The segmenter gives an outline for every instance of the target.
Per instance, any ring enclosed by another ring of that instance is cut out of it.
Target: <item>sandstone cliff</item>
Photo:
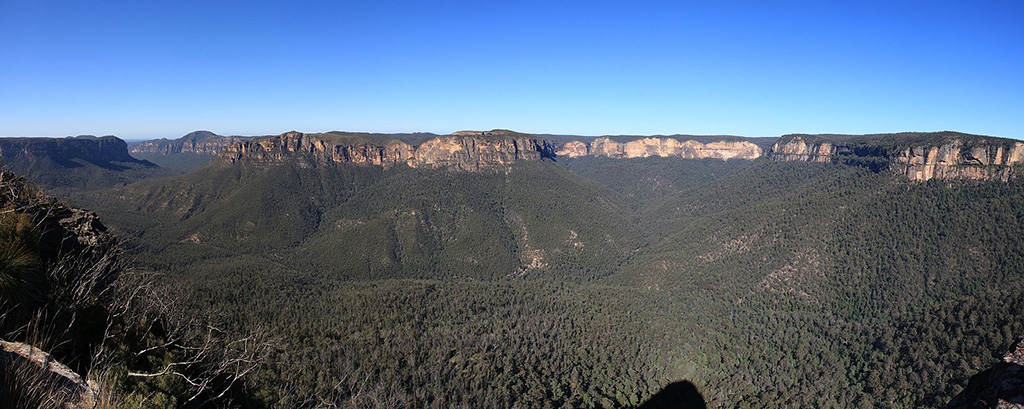
[[[280,162],[297,158],[309,165],[317,163],[347,163],[388,167],[400,164],[421,168],[446,168],[470,171],[504,166],[517,161],[528,161],[546,158],[594,156],[618,158],[671,157],[691,159],[754,159],[762,156],[762,149],[754,143],[742,140],[713,140],[704,142],[693,140],[681,140],[670,137],[653,137],[622,141],[607,137],[576,140],[560,140],[502,130],[487,131],[461,131],[445,136],[435,136],[413,141],[392,138],[387,135],[356,134],[335,132],[320,134],[310,134],[291,132],[272,137],[258,138],[234,144],[224,149],[222,158],[232,163],[244,160],[253,160],[263,162]]]
[[[220,154],[230,164],[238,161],[279,162],[298,159],[302,164],[337,163],[389,167],[401,164],[421,168],[444,168],[469,171],[500,167],[522,160],[592,157],[623,158],[640,158],[655,157],[693,159],[750,160],[765,156],[777,161],[831,162],[865,166],[877,171],[890,171],[916,181],[935,179],[1010,180],[1024,161],[1024,143],[1012,140],[951,132],[862,135],[784,135],[767,151],[752,139],[733,137],[652,136],[648,137],[582,137],[523,134],[507,130],[461,131],[445,136],[429,134],[374,134],[335,132],[308,134],[294,131],[275,136],[253,138],[223,137],[201,130],[174,141],[163,140],[140,143],[133,148],[134,152]]]
[[[809,135],[787,135],[780,138],[771,149],[770,156],[772,160],[784,161],[833,162],[876,166],[901,175],[915,181],[926,181],[931,179],[1008,180],[1015,176],[1018,166],[1024,162],[1024,143],[1013,140],[949,132],[927,134],[916,134],[866,135],[859,137],[847,137],[831,138]]]
[[[913,180],[928,180],[933,178],[946,179],[954,178],[980,180],[998,180],[1007,181],[1016,174],[1016,165],[1024,162],[1024,143],[1018,142],[1009,145],[1003,144],[991,144],[968,146],[961,139],[939,146],[925,146],[907,147],[895,156],[895,161],[898,165],[895,170]]]
[[[90,136],[82,136],[71,138],[0,138],[0,154],[4,168],[29,176],[34,183],[56,194],[65,194],[71,191],[77,191],[97,189],[130,183],[144,178],[164,176],[169,173],[152,162],[134,158],[129,154],[126,142],[113,136],[96,137]]]
[[[989,369],[971,377],[965,390],[951,400],[947,407],[951,409],[1014,408],[1024,408],[1024,340],[1018,340],[1009,352],[1005,354],[1002,361],[994,365]]]
[[[461,170],[478,170],[506,165],[519,160],[538,160],[544,157],[554,157],[554,148],[549,142],[525,135],[508,132],[497,135],[468,135],[464,133],[432,138],[418,144],[368,135],[335,133],[319,134],[306,134],[298,132],[289,132],[281,135],[245,141],[228,147],[221,156],[232,163],[243,160],[254,160],[262,162],[280,162],[296,158],[308,164],[323,163],[347,163],[388,167],[400,164],[422,168],[451,168]]]
[[[0,138],[0,155],[5,163],[17,167],[22,163],[33,163],[46,159],[67,167],[77,167],[70,161],[81,160],[106,167],[118,162],[129,163],[144,163],[130,156],[126,142],[114,136],[95,137],[91,135],[65,138]]]
[[[208,131],[195,131],[177,139],[172,140],[162,139],[133,143],[130,150],[133,153],[148,153],[164,155],[183,153],[189,153],[207,155],[217,155],[226,147],[250,139],[249,137],[231,136],[221,136]]]
[[[608,137],[601,137],[593,140],[589,145],[582,141],[572,141],[562,144],[556,152],[558,156],[572,157],[593,156],[620,158],[675,157],[689,159],[703,159],[707,158],[724,160],[735,159],[756,159],[762,155],[762,149],[755,144],[748,141],[736,140],[737,141],[723,140],[704,143],[694,140],[681,140],[670,137],[650,137],[620,142]]]
[[[837,153],[837,148],[833,143],[823,139],[797,135],[794,136],[783,136],[773,146],[770,154],[772,159],[778,161],[797,161],[820,162],[831,162]]]

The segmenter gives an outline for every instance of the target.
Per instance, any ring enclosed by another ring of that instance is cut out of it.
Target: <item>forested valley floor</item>
[[[257,370],[219,403],[259,407],[636,407],[673,382],[692,381],[710,407],[941,407],[964,388],[968,377],[990,365],[1024,329],[1024,185],[1020,182],[913,182],[863,167],[798,162],[581,158],[514,164],[503,170],[471,173],[421,169],[265,164],[208,165],[188,174],[71,195],[73,204],[93,210],[127,242],[134,270],[150,272],[181,296],[179,308],[210,316],[226,334],[246,334],[258,329],[273,336]],[[126,384],[122,393],[154,404],[181,405],[188,385],[153,380]],[[172,349],[134,365],[157,368],[184,352]]]

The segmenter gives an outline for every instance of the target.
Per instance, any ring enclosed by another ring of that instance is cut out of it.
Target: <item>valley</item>
[[[952,132],[869,135],[786,135],[779,138],[686,135],[581,137],[494,130],[435,134],[300,133],[238,138],[197,131],[180,139],[133,144],[131,158],[123,141],[114,151],[72,155],[0,143],[7,168],[39,177],[34,182],[75,206],[93,210],[125,244],[133,270],[157,274],[159,282],[189,296],[181,307],[213,316],[226,333],[241,335],[258,328],[274,336],[259,365],[230,395],[246,407],[307,407],[321,404],[360,407],[637,407],[674,381],[691,381],[709,407],[943,407],[967,386],[968,378],[992,365],[1024,331],[1024,185],[1021,178],[1024,142]],[[186,384],[143,380],[120,384],[123,395],[173,407],[185,404]],[[128,370],[151,369],[185,351],[169,348],[166,354],[127,364]],[[72,183],[46,177],[56,173]],[[55,169],[51,163],[78,163]]]

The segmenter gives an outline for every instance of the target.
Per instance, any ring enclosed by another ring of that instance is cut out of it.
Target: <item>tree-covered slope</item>
[[[620,198],[625,199],[622,204],[635,212],[641,213],[659,205],[666,199],[722,177],[751,165],[754,161],[744,160],[732,160],[726,161],[715,159],[681,160],[677,158],[650,157],[646,158],[614,158],[586,156],[574,158],[559,158],[557,162],[572,172],[606,186],[618,193]]]
[[[934,180],[923,184],[868,167],[829,163],[757,161],[717,162],[662,158],[565,158],[514,163],[474,172],[296,161],[214,163],[182,177],[146,182],[77,198],[135,236],[142,264],[173,273],[180,283],[243,326],[266,322],[284,339],[260,380],[262,401],[288,407],[320,400],[361,405],[617,407],[637,405],[674,380],[691,380],[712,407],[940,407],[963,388],[968,376],[989,365],[1022,328],[1024,186],[1021,182]]]
[[[415,169],[404,166],[389,169],[339,164],[324,164],[310,167],[289,162],[265,166],[216,163],[185,176],[137,184],[120,190],[80,196],[83,203],[105,209],[122,222],[125,229],[140,234],[141,243],[156,254],[155,262],[184,265],[214,257],[250,254],[299,268],[311,268],[340,278],[467,277],[493,279],[516,276],[587,280],[612,273],[615,266],[639,246],[639,235],[611,190],[549,162],[517,163],[503,170],[461,172],[438,169]]]
[[[705,385],[713,402],[755,406],[848,406],[849,402],[869,407],[939,407],[963,387],[966,377],[981,367],[975,357],[1001,350],[1021,325],[1019,294],[1024,286],[1023,269],[1024,187],[1018,182],[909,183],[898,176],[857,167],[827,164],[773,163],[764,161],[682,194],[643,216],[644,228],[658,236],[608,282],[674,294],[676,304],[699,311],[699,327],[720,335],[702,348],[720,364],[707,368]]]
[[[153,163],[130,156],[125,142],[113,136],[95,137],[89,135],[69,138],[0,138],[0,153],[6,168],[28,177],[31,181],[48,190],[61,194],[84,190],[96,190],[129,183],[148,178],[166,176],[173,173],[161,168]]]

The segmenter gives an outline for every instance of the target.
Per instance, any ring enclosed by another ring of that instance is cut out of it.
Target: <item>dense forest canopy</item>
[[[71,194],[72,203],[95,210],[128,244],[133,266],[188,297],[187,308],[211,313],[226,339],[247,339],[255,327],[271,337],[258,365],[218,404],[272,407],[331,405],[366,407],[637,407],[677,381],[691,382],[709,407],[941,407],[965,387],[968,377],[990,365],[1024,330],[1022,293],[1024,277],[1024,185],[1020,180],[912,182],[894,173],[856,164],[650,157],[625,159],[591,156],[523,161],[477,171],[294,161],[265,163],[213,161],[187,174]],[[174,406],[187,403],[183,385],[136,382],[120,385],[129,403],[159,391],[145,404]],[[172,348],[149,364],[167,361],[182,353]],[[373,138],[377,136],[338,133],[330,138]]]

